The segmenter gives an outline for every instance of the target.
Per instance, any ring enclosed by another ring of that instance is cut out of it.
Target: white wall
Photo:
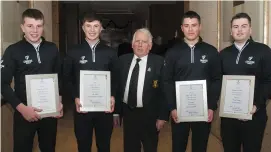
[[[2,21],[6,21],[5,22],[1,22],[2,26],[2,48],[4,51],[6,47],[15,42],[20,40],[21,39],[23,34],[20,28],[21,20],[21,15],[28,7],[29,9],[29,2],[25,1],[18,1],[20,2],[14,1],[2,1],[2,10],[1,8],[2,16]],[[50,1],[42,1],[44,2],[38,1],[34,1],[34,8],[41,10],[44,15],[45,19],[44,35],[47,41],[52,41],[52,2]]]
[[[15,43],[20,40],[21,40],[22,36],[22,33],[20,28],[21,20],[21,15],[24,10],[28,8],[29,5],[28,2],[24,2],[20,1],[21,2],[11,1],[0,1],[0,15],[1,20],[0,27],[1,42],[0,40],[1,57],[5,50],[10,44]],[[12,137],[13,131],[12,127],[13,125],[13,111],[10,105],[6,103],[6,105],[1,106],[1,138],[6,140],[1,140],[1,151],[4,152],[9,152],[13,151],[13,135]]]
[[[245,3],[237,6],[233,8],[233,2],[231,1],[222,1],[221,4],[221,14],[220,18],[221,22],[221,39],[220,44],[221,42],[221,48],[223,48],[231,44],[229,39],[226,38],[229,36],[229,33],[225,33],[230,31],[230,21],[233,15],[234,15],[240,12],[246,12],[251,17],[252,21],[252,36],[255,41],[262,42],[264,41],[264,2],[260,1],[245,1]]]
[[[33,1],[33,8],[38,9],[43,13],[45,22],[44,31],[44,36],[47,41],[52,41],[52,27],[53,29],[52,24],[52,1]]]
[[[264,31],[264,2],[260,1],[247,1],[243,4],[240,5],[233,8],[233,1],[221,1],[220,4],[220,35],[220,50],[230,45],[231,45],[229,31],[230,33],[230,21],[233,15],[240,12],[245,12],[249,14],[252,19],[252,30],[253,28],[252,36],[254,40],[259,42],[263,42],[264,38],[263,29]],[[190,1],[189,5],[190,9],[195,11],[201,16],[202,20],[202,30],[201,35],[204,40],[205,41],[217,47],[217,28],[218,18],[217,14],[218,10],[217,1]],[[269,38],[269,43],[271,46],[271,38]],[[271,35],[271,30],[269,30],[269,35]],[[270,10],[269,12],[270,16],[271,16]],[[269,5],[271,5],[270,3],[269,1]]]
[[[2,6],[1,10],[2,14],[2,20],[0,20],[5,22],[1,22],[2,26],[2,51],[4,51],[5,50],[7,46],[20,40],[21,40],[22,36],[22,32],[20,28],[21,20],[21,16],[22,12],[28,8],[29,4],[28,2],[24,2],[20,1],[21,2],[11,1],[2,1]]]
[[[252,20],[252,36],[254,40],[259,42],[263,42],[264,38],[263,32],[264,18],[264,8],[263,6],[264,2],[254,1],[246,1],[244,5],[244,12],[248,13]]]
[[[202,25],[201,36],[205,42],[209,43],[214,46],[217,47],[217,25],[217,2],[215,1],[200,1],[202,2],[196,1],[190,1],[189,4],[190,10],[196,11],[201,17]]]

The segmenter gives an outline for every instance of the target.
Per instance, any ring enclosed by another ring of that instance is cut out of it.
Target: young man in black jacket
[[[222,50],[220,53],[222,64],[222,69],[223,75],[250,75],[255,76],[255,81],[254,104],[251,114],[253,114],[253,118],[249,121],[245,120],[241,120],[229,118],[221,118],[221,133],[224,149],[225,152],[241,152],[241,144],[243,147],[243,152],[260,152],[265,129],[267,120],[266,107],[266,100],[270,97],[271,83],[271,51],[269,47],[261,43],[255,42],[250,38],[252,30],[251,29],[251,19],[248,14],[244,13],[239,13],[234,16],[231,21],[231,34],[235,42],[230,46]]]
[[[199,35],[201,30],[200,17],[197,13],[192,11],[188,11],[183,16],[181,28],[185,36],[184,40],[180,43],[176,43],[172,48],[167,51],[165,59],[164,68],[164,90],[166,99],[169,105],[169,108],[171,112],[172,122],[172,152],[185,152],[187,144],[190,128],[192,131],[192,152],[205,152],[207,147],[211,123],[213,118],[213,114],[217,107],[217,102],[219,98],[221,86],[221,77],[222,79],[220,62],[217,49],[211,45],[207,43],[203,42]],[[177,81],[189,81],[192,80],[207,80],[207,89],[208,111],[208,122],[186,122],[176,123],[178,122],[176,102],[175,83]]]
[[[101,42],[99,37],[102,30],[102,26],[100,18],[96,14],[92,13],[87,13],[83,15],[82,24],[82,28],[85,34],[85,39],[82,44],[78,44],[68,51],[64,63],[63,74],[66,87],[73,101],[75,102],[76,108],[74,115],[75,134],[77,139],[78,151],[81,152],[90,152],[92,144],[93,129],[95,129],[96,144],[99,152],[110,152],[110,141],[113,128],[113,116],[112,112],[114,111],[115,101],[114,97],[115,93],[114,82],[116,82],[114,75],[115,64],[117,60],[117,51],[114,50]],[[106,113],[107,112],[84,112],[80,111],[81,104],[80,101],[80,70],[99,71],[111,71],[111,111]]]
[[[43,109],[37,109],[37,107],[32,107],[27,105],[25,77],[27,75],[42,74],[51,74],[58,73],[59,85],[61,87],[61,66],[60,55],[55,44],[47,41],[41,37],[44,29],[44,16],[39,10],[33,9],[28,9],[22,13],[22,21],[21,28],[24,34],[24,38],[20,41],[9,46],[3,55],[1,69],[1,92],[4,99],[8,101],[15,110],[13,127],[14,131],[13,137],[14,141],[14,145],[13,152],[32,152],[33,140],[36,132],[38,133],[39,143],[39,147],[41,151],[54,152],[55,148],[57,128],[57,119],[49,117],[41,119],[37,112],[39,112]],[[15,85],[14,90],[10,87],[13,76]],[[60,100],[60,114],[59,118],[63,115],[62,110],[62,104]]]

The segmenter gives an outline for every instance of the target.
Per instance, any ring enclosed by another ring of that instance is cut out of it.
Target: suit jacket
[[[167,121],[169,116],[169,112],[167,108],[167,104],[164,98],[162,87],[162,70],[164,61],[162,57],[157,55],[153,54],[150,53],[148,56],[143,90],[143,96],[142,98],[143,106],[146,110],[149,117]],[[116,100],[115,113],[122,114],[120,115],[125,115],[122,110],[123,103],[123,99],[127,80],[128,75],[130,67],[134,55],[135,54],[131,53],[130,54],[126,54],[120,57],[119,56],[118,67],[118,87],[117,91]]]
[[[125,43],[121,43],[118,47],[118,56],[121,56],[125,54],[133,53],[132,44],[127,42],[123,42]]]

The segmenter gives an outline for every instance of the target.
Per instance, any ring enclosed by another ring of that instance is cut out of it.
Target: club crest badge
[[[158,80],[153,80],[153,88],[158,88]]]

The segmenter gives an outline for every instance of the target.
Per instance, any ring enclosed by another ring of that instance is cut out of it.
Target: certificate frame
[[[31,81],[35,79],[45,79],[52,78],[54,82],[54,84],[53,86],[55,91],[53,95],[55,100],[54,105],[55,103],[55,107],[56,107],[54,111],[46,112],[45,111],[37,112],[38,114],[41,118],[51,117],[55,117],[61,114],[60,113],[58,110],[59,108],[59,94],[58,75],[56,74],[35,74],[33,75],[25,75],[26,85],[27,101],[27,105],[29,106],[33,106],[34,104],[32,100],[31,89]]]
[[[110,71],[96,71],[84,70],[80,70],[80,95],[79,100],[80,98],[80,103],[82,106],[81,108],[80,106],[80,111],[87,112],[101,112],[110,111],[111,109],[111,75]],[[100,75],[105,76],[106,80],[105,79],[106,87],[106,92],[105,103],[106,101],[105,107],[101,108],[97,107],[86,107],[84,106],[84,102],[85,102],[83,97],[84,97],[85,92],[84,87],[84,77],[87,75],[96,75],[94,76]]]
[[[208,120],[208,108],[207,97],[207,93],[206,80],[193,80],[191,81],[177,81],[175,82],[176,94],[176,101],[177,111],[178,119],[178,123],[181,122],[198,122],[202,121],[207,122]],[[198,85],[202,85],[202,91],[203,98],[202,96],[203,102],[203,115],[201,116],[181,116],[181,109],[177,107],[181,107],[181,92],[177,91],[180,90],[180,86],[184,86],[185,85],[190,85],[188,86]]]
[[[222,117],[230,118],[241,119],[252,120],[252,114],[249,113],[252,111],[254,98],[254,94],[255,80],[255,76],[236,75],[223,75],[222,85],[221,92],[220,101],[219,116]],[[250,81],[249,90],[249,99],[248,104],[249,102],[248,109],[248,113],[246,114],[232,113],[228,113],[224,112],[225,100],[226,93],[226,89],[227,81],[230,80],[248,80]]]

